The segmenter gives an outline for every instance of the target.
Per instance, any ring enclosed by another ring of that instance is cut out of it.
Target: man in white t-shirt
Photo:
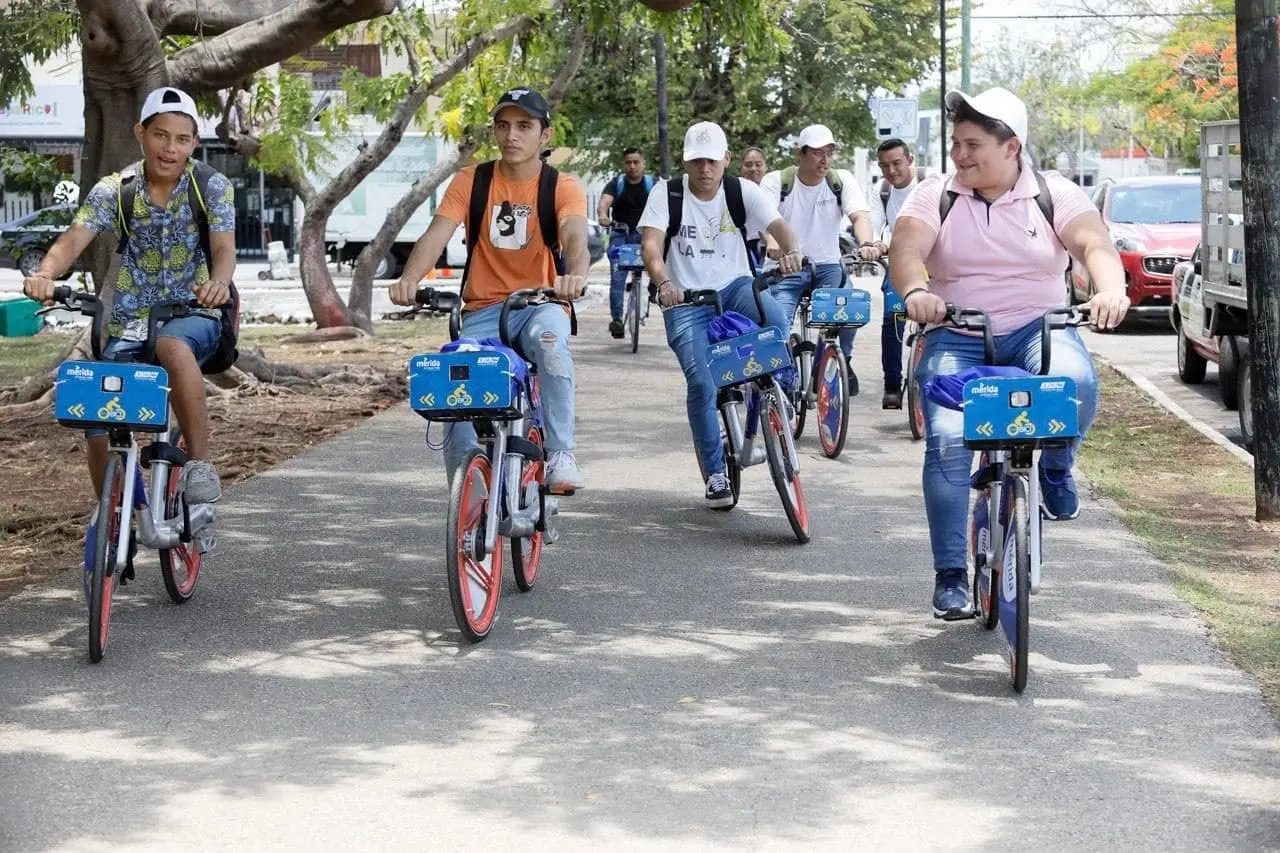
[[[767,232],[781,247],[780,267],[785,274],[799,271],[801,255],[794,234],[762,191],[754,182],[723,174],[730,160],[725,132],[715,123],[701,122],[691,126],[685,136],[683,157],[687,175],[675,181],[659,181],[650,193],[640,221],[643,260],[652,281],[657,283],[668,341],[686,376],[688,416],[710,508],[731,509],[734,502],[727,474],[716,407],[717,389],[707,363],[708,327],[716,312],[709,306],[681,305],[685,290],[718,290],[724,311],[735,311],[765,325],[789,329],[790,323],[782,308],[768,293],[760,294],[765,316],[760,318],[752,286],[752,266],[746,247],[747,236]],[[779,374],[779,382],[787,387],[795,378]],[[678,204],[679,213],[673,230],[671,211]]]
[[[877,161],[883,177],[878,185],[877,198],[873,200],[871,218],[877,244],[887,257],[893,228],[903,204],[918,184],[914,159],[906,142],[895,138],[884,141],[877,148]],[[905,310],[897,314],[885,308],[882,329],[882,366],[884,377],[883,409],[902,409],[902,344],[905,334]],[[892,287],[892,283],[887,272],[882,283],[886,307],[892,302],[900,303]]]
[[[863,260],[875,261],[882,253],[874,242],[868,207],[863,192],[849,171],[831,168],[836,147],[832,133],[825,125],[810,125],[800,132],[796,166],[767,174],[760,186],[796,234],[802,252],[816,267],[812,276],[806,271],[782,280],[770,290],[785,310],[789,329],[803,293],[810,287],[841,287],[846,279],[840,260],[839,235],[846,217],[850,222]],[[840,332],[840,347],[846,359],[851,355],[856,329],[845,329]],[[858,394],[857,376],[849,365],[850,396]]]

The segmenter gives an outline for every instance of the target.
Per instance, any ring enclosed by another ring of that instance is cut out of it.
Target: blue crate
[[[787,336],[777,327],[767,326],[760,329],[709,346],[707,352],[708,363],[713,379],[719,388],[743,383],[755,379],[764,374],[771,374],[790,367],[791,357],[787,342]]]
[[[619,269],[628,270],[644,270],[644,265],[642,259],[641,244],[622,244],[616,248],[616,262]]]
[[[1066,444],[1080,435],[1078,412],[1077,386],[1074,380],[1066,377],[1041,376],[976,379],[966,382],[963,391],[964,439],[967,446],[977,449],[1009,448],[1015,446],[1053,446]]]
[[[59,366],[55,386],[55,419],[66,427],[123,427],[142,432],[161,432],[169,428],[169,383],[166,371],[159,366],[122,362],[68,361]]]
[[[849,288],[817,288],[811,293],[808,320],[808,325],[818,327],[830,326],[837,327],[859,327],[868,324],[871,319],[871,299],[869,291]]]
[[[509,420],[521,417],[520,386],[526,368],[509,351],[493,348],[486,349],[422,354],[413,357],[409,364],[409,401],[412,409],[428,420],[453,421],[480,419]]]

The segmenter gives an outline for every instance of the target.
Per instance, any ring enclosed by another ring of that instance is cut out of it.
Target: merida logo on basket
[[[1061,380],[1057,381],[1045,381],[1040,383],[1040,390],[1045,391],[1064,391],[1066,387],[1066,382]]]
[[[981,383],[970,387],[970,393],[976,396],[995,396],[999,394],[999,387]]]
[[[432,370],[439,370],[441,366],[441,361],[436,358],[422,358],[417,361],[414,366],[419,369]]]
[[[92,369],[80,366],[73,366],[66,371],[67,376],[84,379],[92,379],[94,376],[94,372]]]

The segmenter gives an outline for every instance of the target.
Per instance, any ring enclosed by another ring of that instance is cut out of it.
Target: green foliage
[[[351,115],[345,107],[335,102],[317,114],[312,98],[313,91],[306,77],[281,70],[274,79],[261,74],[255,79],[249,107],[249,118],[253,127],[262,128],[258,135],[262,147],[253,159],[254,165],[268,173],[284,175],[293,172],[311,172],[330,153],[326,142],[349,130]]]
[[[51,158],[10,147],[0,146],[0,171],[4,188],[17,192],[45,193],[51,192],[59,181],[70,177],[59,170]]]
[[[866,105],[867,97],[899,91],[932,64],[937,46],[931,2],[904,0],[891,11],[845,0],[724,0],[696,4],[678,15],[656,15],[640,9],[624,10],[596,34],[583,72],[563,108],[574,130],[567,142],[582,150],[582,167],[615,166],[623,148],[639,145],[656,164],[656,87],[652,34],[659,27],[667,34],[669,126],[674,160],[685,128],[699,120],[714,120],[724,127],[736,152],[757,144],[776,158],[784,153],[783,141],[810,123],[825,123],[845,146],[871,143],[874,131]]]
[[[73,0],[10,0],[0,4],[0,105],[8,104],[12,99],[30,96],[33,92],[30,74],[30,65],[44,62],[69,46],[78,36],[80,20]]]

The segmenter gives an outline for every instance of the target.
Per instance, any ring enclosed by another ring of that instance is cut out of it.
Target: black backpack
[[[544,162],[540,173],[536,204],[539,229],[546,247],[552,255],[557,275],[565,275],[565,261],[559,245],[558,224],[555,207],[556,192],[559,178],[558,171]],[[467,256],[462,277],[461,288],[465,293],[472,257],[472,247],[478,244],[481,237],[496,161],[480,163],[476,168],[470,197],[466,235]]]
[[[1036,202],[1049,225],[1054,231],[1054,203],[1045,178],[1042,172],[1037,170],[1033,172],[1039,191],[1036,197]],[[946,177],[944,177],[944,192],[940,195],[939,206],[940,221],[939,232],[942,224],[946,219],[958,195],[956,191],[946,188]]]
[[[746,230],[746,214],[740,178],[734,176],[724,175],[723,182],[726,204],[733,222],[742,236],[749,264],[753,275],[758,273],[755,257]],[[673,178],[667,182],[668,213],[669,221],[666,232],[663,253],[664,261],[668,254],[672,238],[677,235],[682,223],[684,192],[684,181],[680,178]]]
[[[220,334],[217,348],[214,353],[201,367],[202,373],[209,375],[224,372],[234,365],[239,355],[237,347],[240,318],[240,297],[234,282],[229,282],[230,305],[220,311]],[[210,179],[217,171],[201,161],[192,161],[188,166],[188,201],[200,234],[200,243],[207,269],[212,270],[212,255],[206,198]],[[139,185],[136,174],[123,175],[117,201],[117,222],[120,238],[116,251],[123,256],[131,237],[129,226]]]

